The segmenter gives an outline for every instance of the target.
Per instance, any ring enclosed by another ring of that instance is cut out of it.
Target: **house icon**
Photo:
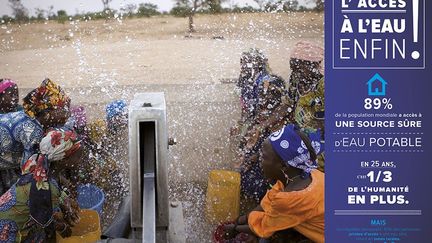
[[[368,95],[373,96],[385,96],[386,94],[386,86],[388,83],[377,73],[367,82],[368,88]]]

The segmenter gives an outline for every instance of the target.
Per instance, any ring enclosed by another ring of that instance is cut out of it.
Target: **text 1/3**
[[[392,180],[392,172],[390,171],[377,171],[377,173],[374,172],[376,171],[370,171],[367,175],[368,178],[369,176],[370,182],[378,182],[381,180],[384,182],[391,182]]]

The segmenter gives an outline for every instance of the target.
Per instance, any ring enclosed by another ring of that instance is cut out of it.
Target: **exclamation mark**
[[[413,41],[414,43],[418,43],[418,38],[419,14],[419,0],[412,0],[413,4]],[[413,51],[411,55],[413,59],[417,59],[420,57],[420,53],[417,51]]]

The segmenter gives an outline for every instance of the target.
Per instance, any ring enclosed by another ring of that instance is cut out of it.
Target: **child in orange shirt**
[[[264,176],[277,181],[261,201],[261,204],[247,215],[239,217],[236,224],[227,225],[225,228],[226,232],[232,231],[243,232],[262,238],[271,238],[276,232],[288,229],[293,229],[313,241],[320,243],[324,242],[324,174],[316,169],[317,168],[316,157],[323,150],[320,140],[320,133],[318,132],[306,135],[293,125],[287,125],[280,130],[272,134],[264,141],[262,152],[262,165]]]

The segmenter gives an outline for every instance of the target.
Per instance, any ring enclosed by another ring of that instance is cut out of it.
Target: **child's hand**
[[[63,238],[70,237],[72,233],[71,227],[65,221],[63,213],[59,212],[57,212],[53,214],[54,219],[55,229]]]
[[[235,224],[228,224],[223,226],[224,228],[224,239],[227,240],[235,238],[238,233],[235,229]]]
[[[248,137],[246,146],[245,146],[247,150],[252,150],[253,148],[256,144],[260,136],[260,132],[259,128],[257,129],[252,129],[246,136]]]
[[[60,204],[60,208],[63,214],[63,216],[68,225],[72,227],[79,223],[80,218],[79,215],[80,210],[78,205],[76,201],[73,200],[68,197],[66,197],[63,201],[63,202],[64,203]]]
[[[259,242],[258,238],[253,235],[248,235],[248,240],[247,238],[246,243],[257,243]]]

